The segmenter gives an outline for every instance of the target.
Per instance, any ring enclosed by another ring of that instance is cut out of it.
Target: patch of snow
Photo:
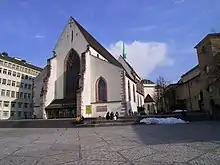
[[[186,110],[182,110],[178,109],[176,110],[174,110],[173,113],[184,112],[186,112]]]
[[[141,120],[140,119],[140,123],[151,124],[172,124],[183,123],[187,123],[187,122],[181,119],[173,118],[175,117],[171,117],[169,118],[145,118]]]

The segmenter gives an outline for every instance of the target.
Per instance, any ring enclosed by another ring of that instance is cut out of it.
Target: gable
[[[113,58],[115,57],[109,53],[95,38],[86,30],[72,17],[71,17],[73,21],[74,21],[81,32],[86,40],[90,46],[94,49],[107,60],[111,63],[119,67],[122,67],[120,63],[119,63],[117,59]]]

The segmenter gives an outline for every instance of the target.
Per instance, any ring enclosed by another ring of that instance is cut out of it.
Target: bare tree
[[[165,111],[166,107],[167,109],[166,102],[164,100],[165,89],[170,83],[169,81],[165,80],[166,79],[160,76],[157,78],[154,94],[154,99],[158,113],[159,111],[161,112]]]

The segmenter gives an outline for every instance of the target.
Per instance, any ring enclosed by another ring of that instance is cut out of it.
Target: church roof
[[[154,101],[150,95],[149,94],[145,97],[144,102],[145,103],[149,103],[154,102]]]
[[[145,84],[156,84],[154,82],[148,79],[142,79],[142,83]]]
[[[119,67],[123,68],[120,62],[114,58],[115,57],[111,55],[97,40],[86,30],[72,17],[70,18],[73,19],[76,24],[83,35],[91,47],[93,48],[98,52],[111,63]]]

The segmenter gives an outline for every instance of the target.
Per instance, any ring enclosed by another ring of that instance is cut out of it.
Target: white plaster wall
[[[126,98],[127,106],[127,110],[128,112],[130,108],[133,112],[136,112],[137,110],[137,95],[136,88],[136,84],[126,76],[125,78],[125,82],[126,86],[125,84]],[[129,96],[128,92],[129,94],[128,87],[128,80],[130,83],[131,101],[129,101],[129,97],[127,96]],[[135,103],[134,100],[133,86],[133,84],[135,87]]]
[[[75,23],[72,23],[72,28],[68,23],[66,26],[58,41],[58,42],[54,50],[56,52],[57,64],[58,67],[57,72],[56,90],[56,99],[62,99],[64,95],[63,85],[64,79],[63,81],[64,75],[64,61],[70,49],[73,48],[81,57],[81,53],[85,52],[86,49],[88,44],[84,37],[78,28]],[[73,41],[71,41],[72,35],[72,30],[73,32]]]
[[[149,94],[153,99],[154,96],[155,88],[155,84],[144,84],[144,97],[145,97]]]
[[[40,97],[42,86],[43,88],[43,80],[47,75],[47,67],[45,67],[41,73],[35,78],[34,83],[34,95],[33,100],[34,106],[33,104],[34,110],[34,115],[36,115],[38,119],[39,118],[43,118],[43,110],[42,112],[40,105],[41,107],[40,103],[41,97]]]
[[[110,101],[121,101],[121,94],[122,90],[121,85],[121,77],[122,68],[120,68],[112,64],[100,59],[93,56],[90,56],[91,61],[91,65],[90,69],[91,73],[91,102],[96,102],[96,97],[95,88],[96,82],[98,79],[98,78],[102,76],[107,82],[107,100]]]
[[[108,62],[108,60],[106,59],[94,49],[90,46],[89,51],[90,49],[90,54],[98,58]]]
[[[88,51],[85,56],[86,56],[86,69],[84,75],[84,87],[82,93],[82,101],[81,108],[82,112],[81,112],[83,116],[88,117],[92,117],[92,115],[87,115],[85,109],[86,111],[86,105],[90,105],[91,103],[91,65],[90,52]]]
[[[121,106],[121,102],[115,102],[113,103],[104,103],[92,104],[92,110],[93,114],[92,112],[92,117],[100,117],[98,116],[104,117],[108,111],[109,112],[114,112],[114,115],[116,111],[117,113],[118,111],[119,115],[122,107]],[[100,112],[96,112],[96,107],[99,106],[104,106],[107,105],[107,112]]]
[[[49,80],[48,81],[47,93],[46,94],[45,107],[47,107],[55,98],[55,83],[57,79],[57,75],[56,77],[57,71],[57,60],[56,58],[52,58],[51,60],[50,58],[50,66],[51,64],[50,68],[51,67]]]

